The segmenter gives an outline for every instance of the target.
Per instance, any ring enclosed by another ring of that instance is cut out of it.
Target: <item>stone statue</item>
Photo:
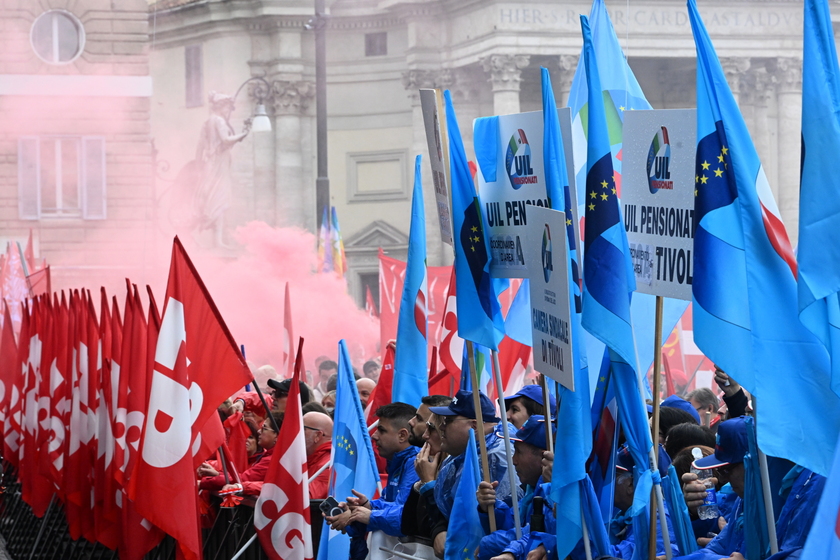
[[[244,139],[250,131],[250,119],[246,121],[244,130],[237,135],[229,121],[234,105],[234,98],[214,91],[208,97],[211,113],[202,127],[196,152],[195,163],[197,167],[198,182],[193,198],[194,227],[201,231],[208,229],[214,230],[216,246],[223,246],[222,241],[225,211],[230,207],[232,198],[231,179],[231,150],[234,145]]]

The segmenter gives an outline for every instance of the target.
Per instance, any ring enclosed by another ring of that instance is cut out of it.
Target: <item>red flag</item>
[[[440,336],[439,358],[442,365],[455,379],[455,386],[459,385],[461,373],[461,366],[465,342],[457,334],[457,301],[455,273],[453,268],[450,278]]]
[[[254,509],[254,522],[264,553],[273,560],[309,560],[313,558],[309,506],[309,479],[299,386],[300,372],[300,367],[293,376],[284,419],[276,444],[277,451],[272,456],[259,498]]]
[[[136,463],[148,397],[148,381],[153,366],[154,350],[160,327],[160,321],[155,303],[149,288],[150,303],[148,328],[143,312],[142,303],[136,286],[129,285],[125,307],[123,342],[121,354],[125,370],[120,377],[120,386],[118,398],[121,426],[118,430],[118,448],[122,447],[124,454],[122,464],[124,487],[128,484]],[[122,541],[119,548],[119,557],[123,560],[140,560],[162,540],[164,534],[136,512],[136,506],[124,490],[122,512]]]
[[[253,379],[245,361],[180,242],[176,236],[174,243],[162,323],[158,337],[147,413],[137,463],[129,483],[129,497],[135,501],[138,513],[176,539],[181,553],[187,560],[201,558],[202,545],[199,528],[196,479],[191,451],[199,432],[222,401]]]
[[[366,303],[365,307],[366,311],[371,319],[379,318],[379,312],[377,308],[370,289],[370,286],[366,286]]]
[[[16,384],[20,374],[20,368],[17,359],[18,350],[8,305],[3,301],[4,320],[0,340],[0,411],[2,415],[1,419],[4,427],[5,436],[5,427],[9,421],[12,396],[15,392],[15,401],[19,400],[19,393]],[[9,458],[13,453],[4,443],[4,457]]]
[[[243,420],[243,413],[237,411],[224,421],[224,425],[229,431],[228,445],[230,457],[239,471],[245,471],[248,467],[248,460],[246,444],[247,438],[252,435],[248,426]]]
[[[4,427],[4,458],[17,468],[19,464],[20,448],[22,432],[22,424],[23,399],[25,380],[25,371],[23,367],[23,354],[28,355],[28,347],[29,341],[28,334],[21,332],[14,357],[9,354],[9,359],[13,360],[11,385],[8,410],[6,416]],[[6,301],[6,309],[7,315],[3,324],[11,325],[14,330],[14,323],[9,309],[15,306],[22,307],[18,304],[12,304]],[[25,351],[21,346],[27,345]],[[20,317],[22,312],[18,311]]]
[[[527,368],[530,360],[532,348],[517,341],[505,335],[500,344],[498,354],[503,387],[506,395],[512,395],[517,393],[521,389],[524,384]]]
[[[292,323],[292,316],[290,300],[290,292],[289,283],[286,281],[285,288],[284,317],[283,346],[284,370],[287,377],[292,377],[294,370],[294,359],[292,351],[293,332]]]
[[[380,348],[383,353],[388,341],[396,338],[400,300],[402,292],[406,266],[406,262],[386,256],[380,250],[379,257],[379,286],[380,304],[379,308],[380,328]],[[453,266],[442,267],[427,267],[427,281],[426,306],[428,318],[428,332],[429,352],[433,346],[441,346],[441,330],[447,298],[447,289]],[[457,360],[460,367],[460,354]]]
[[[391,340],[386,346],[382,362],[382,367],[377,384],[370,397],[366,413],[371,411],[375,412],[379,407],[392,402],[392,394],[394,367],[395,351],[395,341]],[[366,421],[370,422],[370,419],[366,417]]]
[[[49,369],[50,389],[49,429],[47,446],[50,477],[58,488],[59,497],[64,501],[64,458],[66,439],[66,428],[70,404],[70,385],[68,381],[72,371],[72,349],[69,344],[68,333],[70,328],[67,302],[63,293],[59,302],[58,294],[54,294],[53,313],[54,326],[52,340],[54,358]]]

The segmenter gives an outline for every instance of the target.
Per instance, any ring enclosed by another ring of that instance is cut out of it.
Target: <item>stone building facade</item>
[[[147,3],[143,0],[51,0],[47,1],[5,0],[0,8],[0,219],[0,240],[25,240],[32,229],[37,256],[44,257],[52,265],[53,287],[78,287],[94,271],[111,270],[140,281],[146,264],[145,254],[152,235],[153,194],[151,189],[152,149],[150,133],[150,101],[153,87],[149,72]]]
[[[582,44],[578,14],[589,12],[590,3],[537,0],[328,0],[327,51],[329,170],[332,204],[337,207],[348,252],[351,291],[360,301],[376,274],[375,248],[379,243],[403,253],[408,231],[412,162],[415,155],[427,153],[417,88],[444,87],[452,90],[466,145],[471,144],[471,123],[476,117],[541,109],[539,67],[549,68],[558,103],[565,105]],[[263,76],[271,86],[268,108],[274,125],[271,133],[250,134],[233,156],[238,199],[230,212],[232,224],[257,219],[314,230],[319,215],[315,205],[314,39],[309,25],[313,12],[312,0],[160,0],[150,4],[151,59],[155,88],[152,110],[153,135],[162,155],[176,168],[190,159],[196,133],[207,114],[206,95],[211,90],[233,93],[248,77]],[[791,236],[796,237],[798,206],[799,132],[801,92],[802,3],[794,1],[714,0],[701,2],[700,9],[752,133]],[[649,0],[631,3],[607,0],[607,6],[631,66],[654,108],[679,108],[695,106],[695,50],[684,2],[675,0]],[[429,265],[451,263],[451,250],[440,240],[428,167],[424,164]],[[241,95],[233,121],[237,126],[254,111],[254,101]]]

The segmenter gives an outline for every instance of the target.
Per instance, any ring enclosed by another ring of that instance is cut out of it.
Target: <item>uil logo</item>
[[[548,224],[545,224],[545,228],[543,233],[541,253],[542,259],[542,265],[545,283],[548,283],[553,270],[552,253],[552,246],[550,234],[550,229]]]
[[[526,136],[524,130],[518,129],[516,133],[512,135],[508,143],[505,160],[506,167],[508,172],[513,189],[517,190],[524,184],[532,184],[537,183],[537,178],[534,174],[531,162],[531,149]]]
[[[667,128],[662,126],[653,139],[649,150],[647,162],[647,168],[649,187],[651,194],[657,193],[660,189],[673,190],[673,183],[670,172],[670,146]]]

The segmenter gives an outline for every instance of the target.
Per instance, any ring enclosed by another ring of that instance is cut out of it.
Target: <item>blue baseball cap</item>
[[[744,417],[741,417],[725,421],[719,424],[716,439],[715,450],[713,454],[694,461],[693,466],[698,469],[710,469],[730,464],[743,462],[745,456],[749,451],[749,446],[747,436],[748,427]]]
[[[699,414],[692,404],[688,401],[676,395],[672,395],[661,402],[660,407],[670,407],[683,410],[691,414],[698,424],[702,424]]]
[[[529,444],[541,449],[546,450],[546,430],[545,417],[542,415],[532,415],[526,422],[515,434],[510,437],[511,441],[517,441]],[[497,429],[496,435],[503,438],[503,432]]]
[[[429,407],[430,412],[442,416],[462,416],[471,419],[477,419],[474,404],[474,399],[472,391],[460,390],[456,395],[448,406],[436,407]],[[486,422],[498,422],[501,420],[496,415],[496,411],[494,406],[488,397],[482,393],[479,393],[480,397],[482,419]]]
[[[540,385],[525,385],[519,392],[504,399],[506,404],[517,398],[524,397],[532,400],[544,407],[543,391]],[[550,414],[555,417],[557,407],[555,397],[549,391]]]

